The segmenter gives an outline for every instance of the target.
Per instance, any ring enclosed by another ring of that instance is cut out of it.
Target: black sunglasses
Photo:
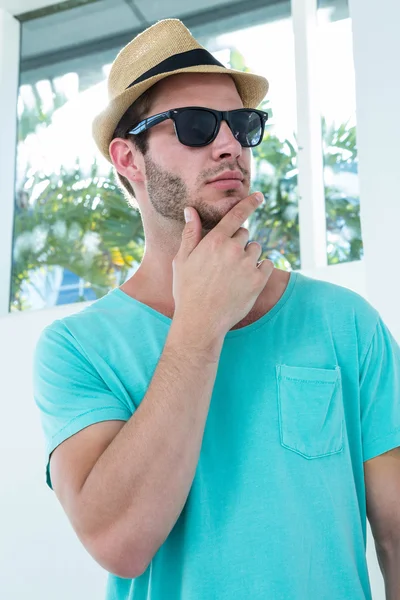
[[[186,146],[195,147],[205,146],[214,141],[219,131],[222,120],[226,121],[231,130],[233,135],[243,147],[253,147],[259,145],[263,138],[265,124],[268,119],[268,113],[260,110],[243,108],[229,111],[221,111],[200,107],[185,107],[166,111],[147,118],[142,121],[132,129],[126,132],[128,134],[137,135],[150,128],[168,119],[173,119],[176,134],[180,142]]]

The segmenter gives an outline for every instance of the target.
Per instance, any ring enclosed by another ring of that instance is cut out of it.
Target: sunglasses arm
[[[145,119],[128,132],[127,133],[134,135],[140,134],[142,132],[162,122],[170,117],[170,111],[166,111]]]

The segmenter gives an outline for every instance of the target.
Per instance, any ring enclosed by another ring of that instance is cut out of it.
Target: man
[[[269,89],[265,78],[224,68],[201,46],[179,20],[169,19],[156,23],[128,44],[117,57],[109,75],[110,104],[94,121],[93,134],[101,152],[112,162],[131,202],[140,208],[146,239],[145,255],[138,271],[124,284],[79,313],[57,321],[43,331],[35,356],[35,398],[41,412],[47,443],[47,484],[54,490],[82,543],[98,563],[110,572],[106,598],[122,600],[226,600],[254,598],[273,600],[359,600],[372,599],[365,554],[367,514],[371,523],[389,600],[399,600],[400,476],[400,349],[377,311],[361,296],[343,287],[275,269],[270,260],[259,261],[262,248],[249,240],[244,223],[259,205],[254,194],[249,197],[251,148],[261,141],[267,116],[256,108]],[[190,206],[191,219],[185,224],[183,211]]]

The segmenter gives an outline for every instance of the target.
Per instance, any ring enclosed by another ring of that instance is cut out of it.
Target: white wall
[[[400,326],[399,309],[400,305],[399,262],[400,204],[400,120],[399,116],[400,96],[399,58],[400,54],[400,38],[398,30],[400,19],[400,0],[349,0],[350,12],[353,22],[353,35],[357,104],[357,137],[359,149],[362,234],[365,252],[366,278],[365,282],[369,297],[392,329],[396,338],[400,339]]]
[[[33,401],[32,380],[32,356],[35,345],[42,329],[55,319],[81,309],[82,304],[65,308],[10,315],[0,319],[0,361],[2,412],[0,422],[0,560],[1,586],[0,597],[6,600],[83,600],[104,598],[106,573],[92,558],[81,545],[54,494],[45,484],[45,461],[44,448],[38,411]]]

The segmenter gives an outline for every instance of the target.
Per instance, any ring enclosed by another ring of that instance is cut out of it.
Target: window
[[[19,122],[11,310],[33,309],[100,297],[121,283],[136,270],[143,256],[144,237],[139,214],[128,206],[114,181],[109,163],[100,156],[91,137],[91,119],[106,102],[106,77],[112,61],[120,48],[132,38],[121,40],[121,12],[119,20],[114,12],[124,11],[126,21],[130,9],[123,2],[111,5],[107,3],[96,3],[63,12],[51,10],[49,14],[23,23],[22,40],[23,51],[30,48],[31,57],[22,59],[21,82],[18,106]],[[256,12],[241,14],[234,6],[225,27],[220,8],[202,6],[202,13],[188,15],[187,25],[196,37],[224,61],[238,68],[246,68],[240,61],[248,62],[248,68],[263,73],[268,70],[263,61],[263,37],[270,31],[268,23],[255,27],[239,29],[260,21],[260,2],[255,2]],[[77,42],[86,22],[96,22],[98,33],[107,28],[115,37],[105,43],[97,38],[88,42],[86,35],[81,35],[81,47],[88,53],[82,61],[82,53],[75,48],[66,53],[58,46],[60,37],[53,34],[74,18],[73,41]],[[284,2],[278,12],[273,8],[273,16],[277,25],[291,37],[288,3]],[[276,127],[273,117],[269,128],[270,150],[277,142],[272,132]],[[270,249],[282,263],[283,257],[275,240]],[[256,156],[255,175],[260,179],[263,171]],[[264,235],[264,229],[259,222],[253,235]],[[249,36],[258,40],[249,53]],[[264,20],[268,20],[270,14],[263,3]],[[277,99],[277,113],[285,109]],[[111,46],[112,40],[118,38],[122,44]],[[264,191],[271,195],[271,186],[266,185]],[[153,15],[154,21],[167,15],[161,15]],[[294,117],[294,102],[290,110]],[[210,18],[217,13],[218,19]]]
[[[352,30],[347,1],[325,3],[320,0],[318,14],[319,73],[322,120],[325,193],[327,228],[327,242],[328,264],[332,264],[360,260],[363,256],[363,249],[361,233],[357,143],[356,138],[356,113],[355,80],[352,41]]]
[[[99,298],[131,276],[141,263],[144,249],[144,235],[139,213],[130,208],[115,183],[110,165],[99,153],[91,137],[91,121],[107,100],[106,79],[111,63],[119,50],[138,32],[159,19],[178,15],[197,38],[225,65],[266,75],[270,83],[270,91],[261,107],[270,113],[264,140],[253,152],[252,189],[263,191],[267,201],[249,220],[250,239],[259,241],[263,248],[262,258],[270,258],[279,269],[294,270],[301,268],[299,230],[297,121],[293,23],[289,1],[257,0],[231,3],[228,13],[223,0],[189,6],[185,14],[173,9],[172,0],[157,7],[139,2],[142,12],[133,14],[129,5],[121,0],[78,2],[79,6],[64,11],[61,4],[24,19],[22,30],[21,82],[18,105],[19,123],[11,301],[11,311],[34,309]],[[359,259],[362,253],[360,226],[355,128],[354,72],[352,64],[351,29],[345,0],[320,0],[318,15],[320,32],[319,75],[322,115],[328,263],[332,264]],[[63,47],[67,38],[70,44],[68,48]]]

